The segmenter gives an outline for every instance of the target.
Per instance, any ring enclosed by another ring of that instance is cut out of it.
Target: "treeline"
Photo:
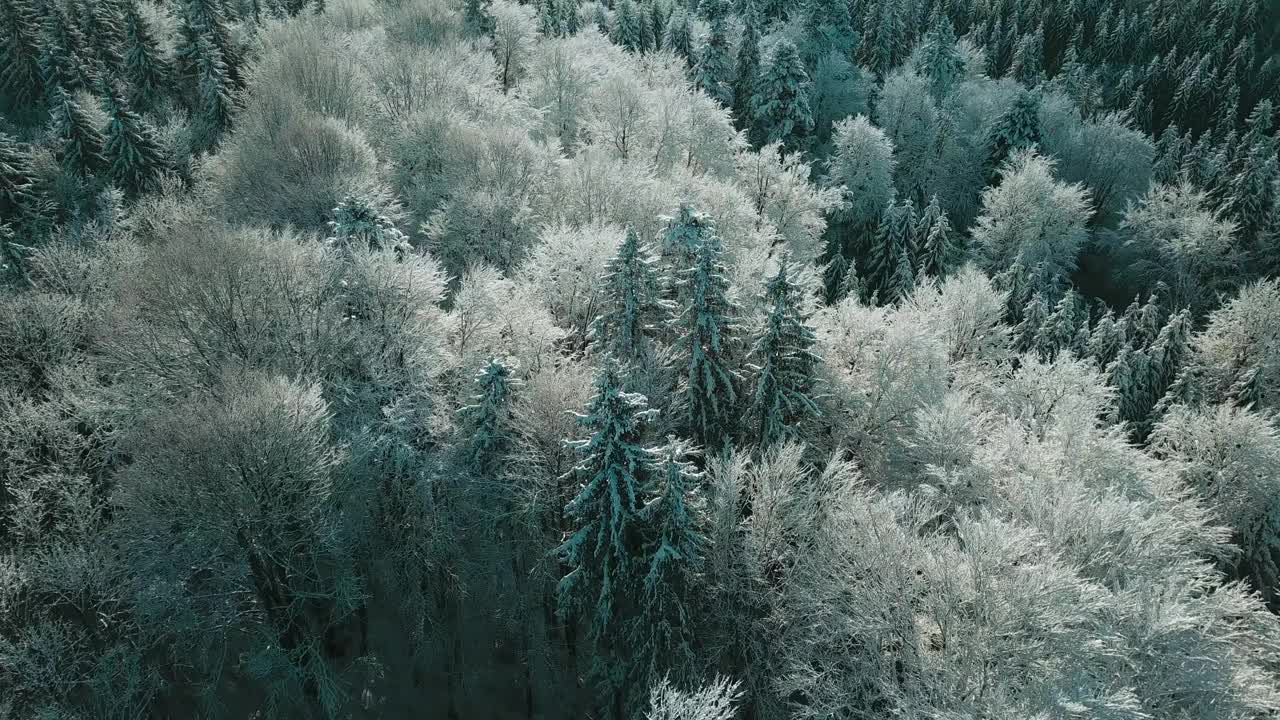
[[[1280,333],[1277,12],[1262,2],[779,2],[334,0],[285,4],[255,0],[0,0],[0,704],[0,718],[734,718],[1271,718],[1280,706]]]

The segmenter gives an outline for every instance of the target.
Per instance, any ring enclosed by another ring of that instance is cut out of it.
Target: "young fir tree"
[[[588,336],[594,352],[610,355],[625,364],[644,363],[652,359],[653,349],[650,335],[671,316],[671,304],[663,299],[659,273],[654,259],[648,249],[640,243],[637,233],[629,227],[625,239],[607,266],[601,310],[592,323]]]
[[[804,150],[815,127],[809,102],[809,79],[795,45],[784,40],[777,43],[768,62],[761,72],[752,101],[753,120],[759,130],[763,144],[778,141],[789,151]]]
[[[633,0],[619,0],[616,6],[610,38],[614,43],[629,51],[638,53],[644,51],[642,26],[645,22]]]
[[[940,100],[949,94],[954,86],[964,77],[964,60],[960,53],[952,25],[945,14],[937,13],[929,31],[924,35],[918,50],[916,70],[929,84],[931,92],[936,99]]]
[[[788,269],[785,263],[767,285],[766,300],[771,306],[764,327],[752,351],[754,363],[749,366],[756,374],[750,413],[756,425],[756,440],[762,449],[797,438],[800,421],[820,415],[813,397],[817,371],[822,359],[812,351],[816,341],[815,331],[807,324],[808,319],[803,306],[803,288],[788,278]]]
[[[140,13],[135,0],[126,3],[124,18],[126,53],[124,59],[125,75],[130,84],[130,103],[134,108],[143,109],[153,108],[158,104],[169,88],[170,70],[150,27]]]
[[[463,7],[463,15],[464,23],[469,32],[484,37],[492,37],[495,29],[495,21],[489,10],[493,0],[465,0]]]
[[[406,234],[400,230],[372,204],[362,197],[347,195],[333,211],[334,219],[328,223],[331,232],[330,243],[340,248],[366,248],[376,250],[394,250],[401,258],[412,249]]]
[[[203,64],[209,53],[201,47],[203,40],[217,50],[217,56],[222,67],[221,73],[233,88],[239,87],[242,80],[239,54],[235,45],[220,0],[184,0],[180,15],[179,35],[175,54],[178,66],[178,73],[185,85],[194,86],[197,106],[203,104],[201,84],[203,77]]]
[[[231,124],[234,107],[234,86],[219,50],[208,38],[200,37],[196,43],[196,65],[198,77],[198,89],[199,113],[197,117],[198,139],[197,147],[206,150],[214,148]]]
[[[1046,324],[1050,313],[1048,303],[1039,291],[1033,293],[1020,310],[1020,321],[1013,329],[1013,339],[1015,349],[1020,352],[1028,352],[1037,350],[1037,339],[1040,333],[1040,329]]]
[[[594,381],[595,393],[584,414],[579,415],[578,423],[589,430],[589,437],[569,443],[581,458],[568,475],[580,483],[577,493],[564,509],[576,528],[556,551],[569,570],[557,585],[561,616],[573,617],[579,609],[590,612],[591,637],[601,639],[613,625],[634,588],[635,566],[643,545],[642,514],[643,493],[653,480],[653,453],[640,445],[644,427],[656,412],[648,408],[644,395],[625,392],[618,365],[607,358]]]
[[[734,431],[739,379],[732,365],[731,354],[737,328],[737,309],[729,294],[730,285],[719,238],[712,232],[703,235],[697,247],[693,266],[682,272],[679,284],[684,305],[679,324],[682,336],[677,346],[678,364],[682,382],[680,403],[684,409],[686,430],[709,452],[719,452],[730,440]]]
[[[718,15],[711,23],[710,31],[706,42],[700,51],[695,70],[695,82],[707,95],[727,108],[733,107],[733,68],[727,35],[727,21]]]
[[[1087,314],[1079,295],[1073,289],[1065,292],[1048,317],[1044,318],[1034,336],[1033,347],[1045,361],[1052,361],[1062,350],[1069,350],[1078,353],[1084,350],[1076,345],[1081,336],[1080,331],[1083,323],[1087,322]]]
[[[3,32],[4,41],[0,46],[0,91],[9,96],[17,107],[33,107],[42,102],[45,95],[43,75],[41,68],[42,27],[41,20],[32,0],[9,0],[0,11],[0,32]]]
[[[1001,169],[1006,161],[1015,151],[1036,145],[1040,142],[1039,97],[1037,93],[1025,89],[1019,93],[1010,109],[998,118],[987,135],[987,157],[985,167],[987,179],[989,183],[998,181]]]
[[[682,59],[692,68],[695,63],[695,58],[693,46],[693,34],[688,12],[683,6],[678,6],[673,9],[667,23],[663,38],[663,46]]]
[[[918,230],[917,236],[922,238],[919,253],[919,271],[921,275],[937,279],[944,279],[955,262],[957,253],[950,224],[945,212],[941,210],[935,195],[923,214]]]
[[[130,195],[135,196],[152,188],[167,166],[166,157],[153,129],[145,120],[132,110],[118,89],[112,89],[105,105],[109,117],[103,153],[108,167],[108,174],[114,184]]]
[[[105,141],[101,132],[95,124],[93,115],[77,98],[66,92],[58,92],[53,109],[53,130],[58,140],[59,156],[64,171],[69,175],[82,176],[96,175],[105,169],[106,163],[103,153]]]
[[[34,173],[30,153],[25,149],[10,135],[0,132],[0,216],[7,220],[15,220],[22,217],[34,209],[36,198],[33,186]]]
[[[87,42],[87,47],[98,66],[102,68],[104,77],[123,77],[125,68],[123,50],[126,44],[124,12],[118,0],[91,0],[86,4],[73,5],[81,18],[82,30]]]
[[[652,0],[646,4],[646,14],[648,19],[652,44],[650,49],[655,52],[661,51],[664,47],[665,34],[667,23],[667,16],[664,12],[661,1]]]
[[[640,611],[631,625],[631,646],[635,648],[641,688],[647,687],[658,678],[674,674],[678,678],[695,669],[696,656],[693,632],[696,599],[693,594],[707,544],[705,506],[700,490],[705,476],[687,459],[694,454],[688,442],[671,436],[666,444],[657,449],[654,473],[656,484],[640,514],[649,533],[643,552],[646,571],[643,580]]]
[[[910,250],[905,246],[900,246],[897,250],[897,258],[894,264],[893,271],[880,294],[881,300],[886,303],[896,303],[906,299],[914,292],[917,282],[914,262]]]
[[[707,238],[714,236],[715,232],[714,221],[706,214],[696,211],[691,205],[682,203],[676,216],[663,218],[667,223],[662,235],[659,252],[663,264],[670,275],[677,275],[694,264],[700,247]],[[671,288],[678,291],[678,284]]]
[[[659,38],[655,38],[652,24],[651,3],[647,2],[638,2],[636,6],[636,10],[640,32],[640,53],[648,53],[654,51]]]
[[[733,92],[734,101],[732,110],[739,129],[747,129],[752,117],[751,98],[755,95],[755,83],[759,73],[761,59],[760,54],[760,36],[757,26],[760,21],[753,8],[743,18],[743,31],[737,51],[735,81]]]
[[[491,477],[501,470],[515,437],[515,423],[512,411],[516,382],[507,364],[494,356],[477,375],[474,382],[476,391],[471,405],[465,406],[458,411],[462,433],[464,458],[469,468],[481,476]]]
[[[803,16],[804,59],[811,68],[821,57],[833,52],[841,57],[848,57],[857,37],[850,21],[849,4],[842,0],[804,0],[801,12]]]
[[[99,77],[96,71],[96,64],[86,48],[86,40],[58,1],[46,5],[43,26],[44,31],[41,48],[40,65],[44,86],[47,93],[56,93],[60,90],[69,93],[79,90],[91,90],[97,83]]]
[[[862,27],[866,36],[859,48],[863,62],[881,79],[900,63],[907,50],[907,13],[902,0],[877,0],[866,4]]]
[[[1122,348],[1128,344],[1123,323],[1117,322],[1112,311],[1108,309],[1091,331],[1086,350],[1086,354],[1093,359],[1099,368],[1106,368],[1116,357]]]
[[[864,279],[868,291],[878,294],[881,302],[889,303],[898,300],[913,289],[915,284],[914,274],[905,271],[913,268],[915,226],[917,222],[912,204],[909,200],[899,204],[891,203],[887,206],[871,243],[866,273]]]
[[[1113,422],[1130,424],[1131,428],[1137,423],[1142,422],[1151,406],[1148,395],[1145,379],[1149,372],[1147,354],[1127,346],[1121,349],[1115,360],[1106,368],[1107,383],[1114,389],[1116,405],[1112,417]]]

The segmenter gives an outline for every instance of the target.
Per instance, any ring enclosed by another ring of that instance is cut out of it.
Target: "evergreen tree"
[[[463,17],[465,25],[469,32],[479,36],[492,37],[495,29],[495,21],[489,10],[493,0],[465,0],[463,6]]]
[[[109,76],[118,78],[124,76],[125,68],[123,50],[126,46],[125,22],[123,10],[117,0],[88,0],[87,5],[77,4],[73,6],[81,17],[83,34],[87,42],[87,48],[98,66],[102,68],[104,80]]]
[[[1033,347],[1045,361],[1053,361],[1062,350],[1080,352],[1084,349],[1077,347],[1077,342],[1081,337],[1080,331],[1083,323],[1087,322],[1087,315],[1079,296],[1073,289],[1066,292],[1055,306],[1051,314],[1044,318],[1034,336]]]
[[[7,220],[20,218],[34,208],[36,198],[33,186],[34,173],[30,154],[10,135],[0,132],[0,216]]]
[[[919,271],[921,275],[943,280],[955,261],[957,252],[955,247],[950,223],[945,213],[941,208],[935,194],[923,212],[917,228],[916,237],[920,239],[919,262]]]
[[[209,44],[217,51],[218,62],[222,67],[221,74],[229,83],[228,88],[238,88],[242,82],[239,53],[234,43],[220,0],[184,0],[181,11],[178,44],[175,52],[179,75],[186,84],[195,86],[198,105],[204,105],[202,82],[204,77],[204,66],[210,56],[209,52],[202,48],[202,42]]]
[[[907,298],[913,293],[917,283],[914,263],[909,249],[905,246],[900,246],[897,250],[897,257],[892,274],[880,295],[881,300],[886,303],[895,303]]]
[[[1005,162],[1015,151],[1036,145],[1040,142],[1039,97],[1035,92],[1024,90],[1019,93],[1010,109],[998,118],[990,130],[987,140],[987,158],[985,166],[988,182],[993,183],[999,179],[1001,169]]]
[[[106,162],[103,153],[105,141],[99,129],[95,126],[93,115],[78,99],[65,92],[59,92],[53,110],[53,129],[58,142],[60,160],[64,171],[70,175],[84,176],[98,174],[105,168]]]
[[[658,485],[640,514],[651,535],[644,548],[646,571],[643,581],[642,610],[633,623],[631,632],[641,674],[639,687],[647,687],[656,679],[675,671],[677,676],[694,670],[697,656],[693,631],[696,609],[695,584],[707,543],[704,501],[700,489],[706,478],[688,459],[694,452],[686,441],[670,436],[666,444],[657,449],[654,473]]]
[[[412,250],[407,236],[401,231],[371,203],[362,197],[347,195],[333,211],[334,219],[328,223],[331,231],[330,243],[341,248],[364,248],[376,250],[393,250],[401,259]]]
[[[756,25],[760,22],[755,12],[751,11],[746,14],[743,21],[744,25],[736,59],[736,71],[733,92],[733,113],[739,129],[745,129],[750,123],[752,116],[751,99],[755,93],[755,84],[760,68],[760,35]]]
[[[59,2],[51,2],[46,6],[43,25],[44,31],[40,61],[43,83],[47,93],[56,93],[59,89],[68,93],[80,90],[90,90],[97,84],[98,76],[94,62],[86,48],[86,42],[79,29],[67,15]],[[57,97],[50,97],[51,104]]]
[[[167,165],[166,159],[153,128],[129,107],[121,92],[113,90],[109,96],[106,106],[109,117],[103,153],[112,182],[129,194],[136,195],[151,188]]]
[[[641,2],[636,5],[636,9],[640,34],[640,53],[647,53],[652,51],[656,48],[656,43],[660,42],[660,38],[655,37],[652,23],[651,2]]]
[[[124,17],[126,45],[127,50],[124,58],[125,74],[130,84],[130,102],[133,107],[143,109],[154,107],[164,95],[169,87],[170,71],[157,42],[139,11],[135,0],[129,0],[126,4]]]
[[[558,0],[558,7],[560,19],[559,23],[563,33],[568,37],[577,33],[581,30],[581,21],[579,10],[578,0]]]
[[[809,80],[803,64],[794,45],[784,39],[775,45],[771,58],[758,79],[752,102],[753,117],[765,143],[779,141],[789,151],[806,149],[815,126],[809,102]]]
[[[652,39],[651,50],[656,52],[664,48],[665,33],[667,24],[667,17],[664,13],[662,3],[658,0],[651,0],[646,4],[650,35]]]
[[[0,9],[0,30],[5,40],[0,46],[0,90],[9,96],[17,107],[32,107],[45,97],[44,76],[41,67],[42,28],[40,16],[33,4],[33,0],[8,0]]]
[[[799,422],[805,418],[819,416],[819,411],[812,396],[821,359],[811,350],[816,342],[814,330],[807,324],[808,319],[803,306],[803,289],[788,278],[788,269],[785,262],[766,287],[766,302],[771,305],[763,330],[752,351],[755,363],[749,366],[757,374],[750,412],[757,427],[757,442],[763,448],[798,438]]]
[[[1088,341],[1086,351],[1087,355],[1095,360],[1099,368],[1106,368],[1116,357],[1122,348],[1128,344],[1123,324],[1116,321],[1114,313],[1109,309],[1093,328]]]
[[[802,9],[805,44],[804,58],[810,67],[827,54],[833,52],[842,57],[848,57],[857,37],[851,25],[849,14],[849,5],[843,0],[804,0]]]
[[[1113,415],[1113,421],[1132,424],[1143,420],[1149,406],[1145,379],[1148,373],[1147,359],[1146,354],[1126,346],[1119,353],[1116,358],[1106,369],[1108,383],[1115,391],[1116,405]]]
[[[872,239],[865,278],[868,292],[876,293],[882,302],[893,302],[910,293],[915,285],[914,272],[905,272],[915,266],[912,260],[916,219],[912,205],[909,200],[900,204],[890,203],[886,208],[879,225]]]
[[[717,452],[728,443],[733,432],[739,379],[731,364],[731,351],[737,329],[736,308],[729,295],[729,284],[719,238],[713,232],[703,235],[697,246],[694,265],[680,274],[681,295],[685,303],[679,323],[682,335],[677,347],[683,383],[681,390],[687,430],[705,449]]]
[[[513,399],[516,383],[507,364],[494,356],[477,375],[474,381],[476,388],[472,404],[459,409],[460,426],[462,431],[464,457],[469,468],[481,476],[492,477],[502,469],[508,451],[513,447],[515,435],[515,422],[512,413]]]
[[[541,0],[537,5],[538,31],[545,37],[561,37],[564,33],[561,24],[561,15],[558,0]]]
[[[644,52],[644,43],[642,26],[645,21],[641,16],[633,0],[619,0],[616,6],[613,21],[613,26],[610,38],[616,44],[631,52]]]
[[[698,212],[690,204],[681,204],[676,216],[664,218],[666,225],[662,235],[659,253],[663,263],[673,275],[693,266],[702,243],[715,234],[714,221],[706,214]]]
[[[1032,294],[1020,311],[1020,322],[1013,328],[1014,348],[1020,352],[1026,352],[1037,350],[1037,340],[1040,335],[1041,329],[1046,325],[1049,315],[1048,303],[1039,291]]]
[[[916,70],[929,84],[931,92],[936,99],[940,100],[950,93],[955,84],[963,78],[964,70],[964,61],[959,51],[952,24],[945,14],[938,13],[930,29],[923,38],[918,50],[919,55],[916,59]]]
[[[206,38],[200,37],[196,44],[197,53],[195,58],[198,75],[199,114],[197,121],[199,132],[198,147],[206,150],[215,147],[223,134],[231,125],[234,107],[233,84],[218,48]]]
[[[862,61],[881,79],[900,63],[908,47],[905,9],[901,0],[874,0],[863,5],[866,9],[862,25],[866,36],[860,47]]]
[[[707,95],[727,108],[733,107],[733,68],[727,36],[726,21],[719,17],[712,22],[708,38],[699,55],[695,70],[695,82]]]
[[[689,66],[693,67],[695,62],[693,44],[693,35],[688,13],[682,6],[677,6],[672,12],[667,22],[663,39],[663,46],[668,49],[676,56],[684,59]]]
[[[648,408],[644,395],[625,392],[617,364],[607,359],[596,376],[594,397],[577,422],[590,431],[589,437],[569,443],[581,458],[569,474],[581,484],[572,500],[566,505],[565,512],[576,527],[557,552],[570,570],[558,583],[561,614],[568,618],[583,600],[590,600],[592,637],[599,638],[615,623],[622,599],[632,590],[633,565],[640,553],[643,491],[652,483],[653,454],[640,444],[645,425],[657,412]]]
[[[659,273],[655,261],[646,247],[642,245],[636,232],[629,227],[625,239],[607,266],[600,313],[593,320],[589,336],[594,352],[607,354],[626,364],[644,362],[650,359],[653,351],[649,337],[670,316],[671,304],[663,300]]]

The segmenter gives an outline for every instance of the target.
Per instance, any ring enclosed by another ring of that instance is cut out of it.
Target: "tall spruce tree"
[[[957,251],[949,220],[939,205],[935,194],[923,213],[918,228],[917,237],[921,238],[920,243],[918,268],[921,275],[937,279],[944,279],[956,260]]]
[[[516,382],[508,365],[495,356],[476,376],[473,402],[459,410],[460,427],[462,431],[464,458],[469,468],[481,476],[491,477],[501,470],[509,452],[514,446],[516,429],[513,414],[513,398]]]
[[[730,56],[727,32],[727,21],[719,15],[712,22],[706,42],[700,50],[695,70],[695,82],[707,95],[727,108],[733,107],[733,64]]]
[[[197,39],[195,59],[198,77],[198,105],[199,113],[197,117],[198,139],[197,145],[200,149],[207,150],[214,148],[231,125],[234,108],[234,86],[220,51],[214,43],[203,36]]]
[[[126,52],[124,57],[125,75],[130,84],[129,101],[133,107],[142,110],[153,108],[162,100],[170,86],[170,68],[151,29],[141,15],[135,0],[128,0],[125,6],[124,21]]]
[[[1019,93],[1012,106],[995,121],[988,134],[987,141],[987,157],[985,165],[986,176],[989,183],[998,181],[1001,169],[1005,162],[1015,151],[1037,145],[1041,139],[1039,114],[1040,98],[1036,92],[1024,89]]]
[[[737,331],[737,308],[729,294],[730,287],[719,237],[711,232],[703,235],[697,246],[693,266],[682,272],[679,282],[683,304],[679,325],[682,335],[677,345],[678,366],[682,382],[680,403],[683,408],[686,431],[710,452],[720,452],[733,436],[740,380],[732,362],[732,353]]]
[[[152,127],[141,117],[131,109],[120,90],[113,88],[105,105],[110,119],[107,128],[103,153],[112,182],[130,195],[137,195],[152,188],[169,163]]]
[[[652,360],[653,350],[651,336],[671,315],[671,303],[663,299],[660,278],[656,263],[648,248],[641,244],[635,230],[628,228],[625,239],[614,256],[607,265],[601,310],[592,322],[589,337],[594,352],[610,355],[625,364],[642,363]]]
[[[69,93],[81,90],[93,90],[99,79],[95,60],[88,51],[85,40],[78,26],[74,23],[60,3],[53,2],[46,4],[43,22],[43,35],[41,47],[40,66],[46,93],[54,93],[50,96],[51,104],[59,90]]]
[[[693,33],[688,12],[684,7],[677,5],[672,11],[668,19],[663,38],[663,46],[677,56],[684,59],[691,69],[695,64],[695,54],[693,44]]]
[[[654,52],[661,51],[664,47],[665,34],[667,23],[667,16],[664,11],[663,4],[660,0],[651,0],[646,5],[646,15],[648,19],[650,36],[652,37],[652,44],[650,48]]]
[[[863,279],[867,284],[867,291],[876,294],[883,303],[891,303],[906,296],[915,286],[914,264],[915,228],[918,221],[912,203],[908,200],[899,204],[891,202],[886,208],[879,225],[872,239],[866,273]]]
[[[629,51],[638,53],[644,51],[644,41],[642,25],[646,22],[641,16],[640,12],[633,0],[619,0],[615,8],[610,39],[616,44]]]
[[[756,440],[762,448],[798,438],[801,420],[818,416],[819,412],[813,396],[817,372],[822,360],[812,351],[816,341],[815,331],[807,324],[808,318],[804,308],[803,288],[789,278],[785,262],[766,287],[766,301],[770,306],[765,325],[752,350],[753,363],[749,367],[755,372],[755,383],[750,412],[756,427]]]
[[[746,129],[751,122],[752,116],[751,99],[755,94],[755,85],[760,69],[760,34],[757,26],[760,20],[752,7],[743,18],[743,31],[737,51],[735,81],[733,92],[733,113],[739,129]]]
[[[659,253],[663,264],[671,275],[676,276],[694,264],[700,247],[706,239],[716,234],[714,220],[704,213],[699,212],[687,203],[682,203],[675,216],[664,218],[666,224],[660,242]],[[670,288],[678,295],[681,286],[677,283]]]
[[[940,100],[949,94],[956,83],[962,79],[964,71],[964,61],[958,47],[952,24],[945,14],[937,12],[929,30],[924,36],[917,51],[916,70],[929,83],[930,91],[936,99]]]
[[[19,219],[34,208],[36,198],[33,186],[34,172],[30,153],[10,135],[0,132],[0,214],[6,221]]]
[[[53,109],[53,130],[58,141],[59,157],[64,171],[70,175],[85,176],[100,174],[105,168],[106,162],[103,153],[105,141],[100,129],[96,126],[92,112],[77,98],[66,92],[58,92]]]
[[[789,151],[804,150],[809,144],[814,128],[814,122],[809,101],[809,79],[795,45],[783,39],[777,43],[757,82],[752,102],[753,118],[763,144],[778,141]]]
[[[479,36],[492,37],[495,29],[495,21],[489,10],[493,0],[464,0],[463,7],[463,15],[464,23],[469,32]]]
[[[0,91],[8,95],[16,107],[33,107],[42,102],[45,96],[44,77],[41,68],[42,28],[41,17],[32,0],[8,0],[0,9],[0,30],[4,35],[4,42],[0,44]]]

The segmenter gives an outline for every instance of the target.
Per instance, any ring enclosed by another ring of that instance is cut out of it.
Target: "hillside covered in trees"
[[[1280,6],[1260,0],[0,0],[0,720],[441,718],[445,720],[1263,720],[1280,715]]]

